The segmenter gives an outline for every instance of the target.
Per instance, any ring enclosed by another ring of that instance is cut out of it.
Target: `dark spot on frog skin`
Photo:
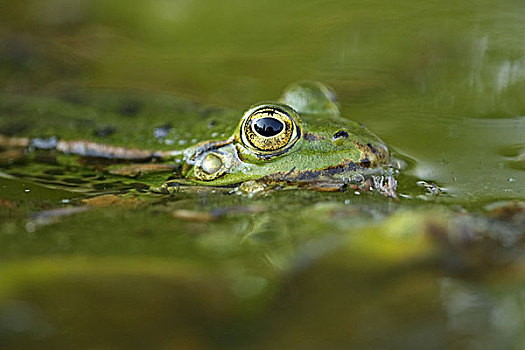
[[[284,175],[283,179],[287,181],[288,181],[288,176],[292,174],[295,171],[296,167],[293,167],[289,172]]]
[[[364,149],[364,145],[363,144],[359,142],[354,140],[353,142],[357,147],[358,149],[362,150]]]
[[[363,158],[360,162],[360,166],[365,168],[369,168],[371,165],[371,163],[369,159],[365,157],[366,158]]]
[[[205,107],[207,108],[202,108],[199,112],[200,116],[205,117],[207,117],[211,115],[215,115],[223,111],[221,109],[217,107]]]
[[[138,112],[140,109],[139,103],[137,102],[131,101],[127,101],[121,105],[120,112],[121,114],[129,116],[135,116]]]
[[[92,120],[84,118],[75,118],[71,121],[71,125],[74,129],[83,131],[87,129],[92,129],[96,127],[96,123]]]
[[[340,130],[333,134],[333,140],[342,139],[347,139],[349,136],[348,132],[347,132],[343,130]]]
[[[363,160],[365,164],[368,163],[370,164],[371,162],[369,158],[372,157],[372,159],[383,159],[386,157],[388,157],[388,153],[380,149],[374,147],[369,143],[368,142],[366,146],[358,141],[354,141],[354,143],[358,149],[362,152],[363,156]],[[370,168],[371,165],[366,166]]]
[[[116,127],[109,125],[105,125],[98,128],[94,131],[94,135],[101,138],[104,138],[114,134],[116,131]]]
[[[16,121],[3,126],[0,130],[0,134],[11,137],[20,134],[28,129],[28,125],[25,123]]]
[[[305,132],[303,136],[305,140],[309,142],[311,141],[324,140],[324,138],[318,135],[313,134]]]

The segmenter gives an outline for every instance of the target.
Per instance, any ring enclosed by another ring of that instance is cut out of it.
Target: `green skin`
[[[243,190],[251,192],[278,187],[305,187],[322,191],[341,190],[349,186],[354,189],[375,190],[394,198],[396,183],[392,175],[390,155],[388,149],[382,141],[363,126],[340,117],[333,93],[325,85],[315,82],[300,82],[287,88],[278,102],[269,102],[254,106],[245,113],[231,137],[226,140],[205,141],[184,150],[174,151],[151,151],[115,146],[88,141],[71,141],[22,137],[8,137],[0,135],[0,148],[18,147],[22,158],[31,149],[54,150],[60,153],[75,154],[85,158],[109,158],[112,164],[105,169],[112,175],[137,177],[146,174],[177,170],[174,161],[178,157],[183,165],[182,173],[178,173],[178,178],[167,182],[155,191],[171,193],[182,185],[215,187],[238,186]],[[281,133],[265,137],[257,132],[255,125],[261,116],[261,109],[267,112],[266,117],[280,120],[283,127]],[[67,119],[58,125],[69,125],[76,120]],[[157,161],[147,164],[138,164],[152,159]],[[8,161],[13,157],[9,152],[5,156]],[[124,164],[114,164],[124,160]]]
[[[267,184],[283,183],[289,185],[311,183],[352,181],[352,177],[356,177],[362,181],[367,177],[384,174],[390,163],[389,151],[384,143],[367,129],[358,123],[341,118],[332,92],[324,85],[314,82],[305,82],[295,84],[286,89],[277,103],[265,103],[252,107],[245,116],[253,110],[263,106],[278,107],[290,114],[298,126],[300,137],[288,150],[276,155],[265,155],[246,146],[241,138],[242,126],[242,119],[233,136],[225,141],[205,141],[184,151],[186,165],[183,176],[192,182],[207,186],[221,186],[238,184],[253,180]],[[209,153],[220,154],[222,161],[214,163],[215,167],[210,175],[202,171],[202,163]],[[207,179],[203,178],[203,174],[208,175]]]

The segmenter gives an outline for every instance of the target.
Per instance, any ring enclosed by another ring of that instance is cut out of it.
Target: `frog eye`
[[[299,127],[288,111],[279,106],[267,105],[263,105],[252,109],[246,113],[241,124],[241,139],[244,145],[252,150],[262,154],[269,155],[283,152],[297,141],[299,132]]]

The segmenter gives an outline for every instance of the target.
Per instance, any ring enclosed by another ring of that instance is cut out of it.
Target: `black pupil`
[[[274,118],[268,117],[258,119],[255,123],[254,126],[255,131],[262,136],[267,137],[271,137],[276,135],[280,133],[284,128],[284,124],[280,121]]]

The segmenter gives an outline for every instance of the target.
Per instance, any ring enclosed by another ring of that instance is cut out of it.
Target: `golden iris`
[[[246,117],[241,125],[241,135],[242,141],[247,147],[264,154],[271,154],[279,152],[292,145],[297,139],[297,128],[293,119],[287,112],[275,106],[263,106],[256,109]]]

